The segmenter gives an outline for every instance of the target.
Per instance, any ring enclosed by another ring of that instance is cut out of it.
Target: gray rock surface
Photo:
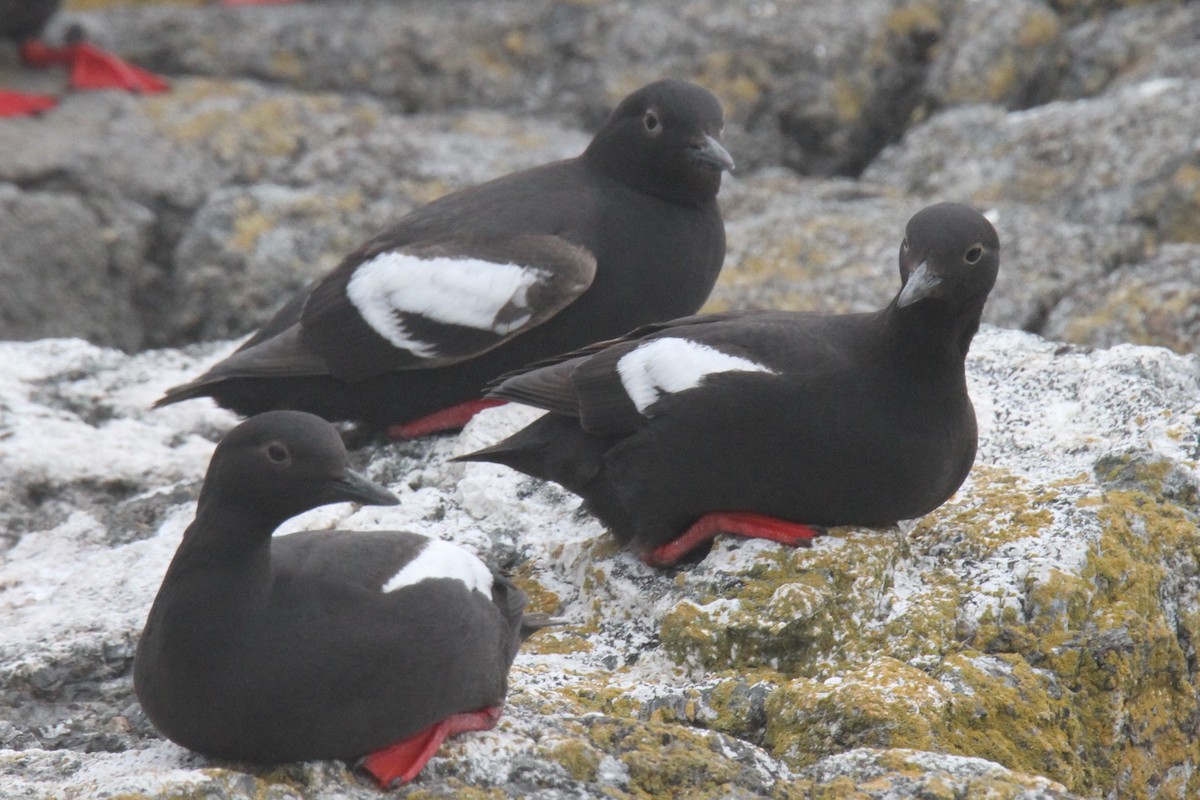
[[[851,784],[881,800],[943,790],[964,798],[1192,797],[1200,747],[1188,732],[1200,723],[1200,678],[1188,654],[1200,630],[1200,471],[1197,467],[1200,363],[1159,348],[1071,349],[1018,332],[984,328],[967,364],[982,434],[976,470],[954,499],[918,522],[888,529],[838,529],[807,550],[786,551],[771,543],[721,538],[703,563],[667,573],[651,570],[622,550],[562,490],[494,465],[449,463],[449,457],[499,439],[536,413],[519,405],[488,411],[460,435],[401,445],[372,444],[354,452],[359,467],[400,494],[401,506],[319,508],[284,528],[404,528],[455,541],[515,575],[538,609],[565,616],[572,624],[531,638],[514,667],[507,712],[496,731],[455,738],[406,793],[416,797],[541,797],[818,798]],[[193,511],[198,482],[215,440],[236,422],[232,415],[199,402],[150,411],[149,401],[228,347],[154,351],[131,357],[71,340],[0,344],[0,506],[5,537],[0,559],[0,700],[7,725],[0,729],[0,769],[6,798],[97,797],[370,797],[376,790],[335,762],[262,767],[205,760],[158,739],[130,694],[133,644],[163,571]]]
[[[1102,347],[1124,342],[1162,345],[1184,353],[1200,353],[1200,244],[1173,244],[1165,246],[1149,260],[1107,275],[1097,281],[1081,282],[1057,304],[1045,327],[1046,336]]]
[[[970,106],[952,109],[907,132],[903,143],[884,151],[863,176],[870,180],[888,184],[923,197],[957,196],[982,205],[1005,201],[1033,206],[1044,213],[1094,227],[1137,222],[1165,241],[1194,241],[1200,234],[1200,173],[1195,132],[1200,129],[1200,81],[1164,78],[1119,89],[1097,98],[1049,104],[1019,113],[1006,113],[996,106]]]

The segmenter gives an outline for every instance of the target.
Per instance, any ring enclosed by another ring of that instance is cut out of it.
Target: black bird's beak
[[[730,154],[717,139],[705,133],[703,143],[691,146],[687,149],[691,157],[702,164],[721,171],[732,171],[734,167],[734,162]]]
[[[928,297],[939,293],[944,279],[930,271],[927,261],[921,261],[910,273],[897,299],[897,306],[901,308],[906,307]]]
[[[342,477],[327,484],[326,502],[330,503],[339,502],[355,502],[367,505],[397,505],[401,502],[396,496],[383,487],[369,480],[357,472],[346,469]]]

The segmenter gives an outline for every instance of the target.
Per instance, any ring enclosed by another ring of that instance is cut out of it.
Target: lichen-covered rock
[[[1200,77],[1200,42],[1195,35],[1200,22],[1200,8],[1193,3],[1152,2],[1133,5],[1116,13],[1093,15],[1068,31],[1065,38],[1069,53],[1068,64],[1060,86],[1061,98],[1072,98],[1093,96],[1116,87],[1132,85],[1156,78],[1181,78],[1195,80]]]
[[[623,550],[562,490],[490,464],[450,464],[448,457],[499,439],[537,414],[517,405],[482,413],[461,435],[403,444],[361,443],[353,458],[402,497],[397,508],[325,507],[287,524],[285,530],[336,527],[406,529],[454,540],[514,575],[538,608],[570,622],[532,637],[514,665],[507,711],[496,731],[453,739],[402,797],[696,797],[827,798],[854,787],[866,797],[1075,797],[1188,798],[1197,792],[1199,681],[1192,656],[1200,629],[1200,370],[1196,360],[1158,348],[1077,349],[986,327],[977,338],[967,368],[981,429],[980,454],[970,479],[950,502],[920,520],[889,529],[835,529],[809,549],[785,550],[772,543],[721,538],[704,562],[671,571],[654,571]],[[130,653],[160,577],[192,513],[195,494],[213,443],[236,420],[204,401],[150,411],[152,398],[229,347],[127,356],[74,341],[0,344],[0,505],[5,536],[0,562],[0,697],[11,711],[0,734],[0,772],[21,798],[79,795],[358,798],[375,791],[343,765],[323,763],[266,768],[208,761],[159,740],[130,692]]]
[[[909,800],[913,798],[968,800],[1073,800],[1078,797],[1060,784],[1041,778],[1014,773],[987,760],[935,754],[907,749],[880,750],[858,749],[824,759],[800,773],[801,781],[810,781],[817,788],[809,795],[815,799],[853,797],[865,800]]]
[[[1049,315],[1044,332],[1051,337],[1081,344],[1109,346],[1122,342],[1162,345],[1184,354],[1200,352],[1200,244],[1177,244],[1165,246],[1149,260],[1120,269],[1096,281],[1082,282],[1064,297]]]
[[[1200,168],[1196,163],[1194,133],[1200,126],[1200,82],[1165,78],[1119,89],[1098,98],[1049,104],[1011,115],[992,105],[951,109],[908,131],[903,142],[882,153],[863,176],[870,180],[896,186],[925,198],[954,196],[985,206],[1000,202],[1022,203],[1074,222],[1095,226],[1137,222],[1152,227],[1162,241],[1195,241],[1200,234]]]
[[[938,107],[983,103],[1018,109],[1042,104],[1057,96],[1057,85],[1068,60],[1063,38],[1064,26],[1058,15],[1040,0],[976,0],[957,4],[957,11],[945,31],[929,73],[926,92]]]

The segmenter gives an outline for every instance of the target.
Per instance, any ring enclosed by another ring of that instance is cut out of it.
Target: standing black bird
[[[150,611],[134,660],[134,685],[142,707],[159,731],[180,745],[210,756],[264,763],[325,758],[355,759],[370,753],[364,764],[384,785],[414,777],[448,734],[494,726],[507,690],[507,672],[524,637],[548,621],[524,616],[525,594],[471,554],[451,544],[410,533],[309,531],[273,538],[271,533],[286,519],[320,505],[345,501],[385,505],[399,502],[389,492],[348,469],[345,449],[336,431],[319,417],[285,410],[257,416],[232,430],[215,449],[193,522],[186,531]]]
[[[850,524],[878,526],[921,515],[939,506],[961,485],[974,461],[978,431],[965,380],[964,361],[999,266],[999,242],[994,228],[980,213],[964,205],[944,203],[925,208],[910,220],[898,259],[903,287],[891,304],[878,312],[835,316],[790,312],[734,313],[691,317],[648,327],[503,380],[491,395],[540,407],[551,412],[502,442],[461,459],[496,462],[560,484],[585,498],[586,505],[619,539],[653,565],[668,565],[722,531],[808,545],[818,526]]]
[[[414,211],[347,257],[334,271],[297,296],[239,350],[194,381],[168,390],[157,406],[204,395],[244,415],[279,408],[305,410],[332,420],[355,420],[402,438],[460,427],[482,406],[478,398],[488,382],[507,371],[643,324],[695,312],[708,297],[723,262],[726,236],[716,199],[723,172],[733,164],[719,140],[723,125],[720,104],[707,90],[685,82],[663,79],[634,92],[618,105],[581,156],[506,176],[447,196]]]
[[[50,47],[38,38],[48,22],[59,9],[62,0],[0,0],[0,37],[19,44],[21,60],[27,65],[36,66],[64,65],[70,67],[70,86],[75,89],[88,90],[113,88],[139,92],[161,92],[168,88],[165,81],[83,40],[82,32],[76,30],[72,32],[66,45],[58,48]],[[53,97],[0,91],[0,117],[29,115],[50,109],[58,102]]]

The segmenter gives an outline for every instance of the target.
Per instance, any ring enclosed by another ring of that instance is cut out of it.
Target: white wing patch
[[[382,591],[386,593],[419,583],[427,579],[448,578],[458,580],[471,590],[477,591],[490,599],[493,585],[493,575],[489,568],[476,556],[453,544],[441,540],[430,538],[420,552],[382,586]]]
[[[681,392],[699,386],[707,375],[734,371],[776,374],[774,370],[748,359],[728,354],[709,346],[681,338],[659,338],[643,344],[620,358],[617,364],[618,375],[626,392],[639,412],[645,415],[647,409],[664,394]]]
[[[347,296],[368,324],[393,345],[423,358],[437,356],[437,345],[414,338],[397,318],[396,313],[417,314],[440,323],[461,325],[505,335],[525,325],[533,316],[528,311],[528,289],[548,276],[545,270],[508,263],[502,264],[469,258],[422,258],[391,250],[359,265],[347,284]],[[508,311],[503,321],[497,318],[507,307]]]

